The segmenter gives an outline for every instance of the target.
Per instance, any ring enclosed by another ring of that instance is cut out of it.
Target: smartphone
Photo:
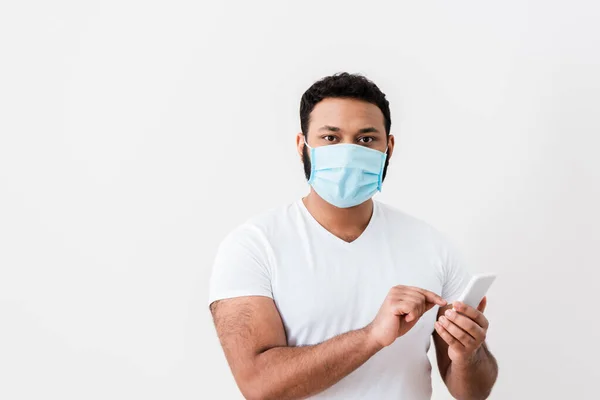
[[[457,300],[462,302],[476,309],[479,304],[496,278],[496,274],[489,273],[487,274],[479,274],[472,277],[467,286],[461,295]]]

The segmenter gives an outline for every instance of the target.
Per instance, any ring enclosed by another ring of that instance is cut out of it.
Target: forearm
[[[451,362],[445,374],[445,382],[451,394],[456,398],[462,400],[473,400],[486,399],[489,395],[497,377],[498,371],[497,362],[484,343],[478,351],[473,361],[467,365],[459,365]]]
[[[369,327],[342,334],[316,345],[297,347],[278,347],[272,348],[258,355],[254,362],[253,368],[255,372],[252,379],[253,391],[258,399],[279,399],[283,400],[300,399],[317,393],[331,386],[363,364],[382,348],[369,339]]]

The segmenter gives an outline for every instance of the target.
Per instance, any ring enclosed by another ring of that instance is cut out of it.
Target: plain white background
[[[304,195],[308,190],[294,146],[300,96],[315,80],[338,71],[361,72],[374,81],[389,97],[397,146],[380,199],[425,220],[450,236],[460,247],[475,272],[495,271],[500,275],[489,294],[489,343],[500,364],[500,375],[492,399],[593,399],[600,378],[598,304],[600,256],[600,118],[600,6],[594,1],[279,2],[119,1],[95,2],[43,1],[2,2],[0,17],[0,399],[241,399],[222,354],[207,310],[207,284],[216,247],[226,233],[251,216]],[[434,399],[449,399],[434,366]]]

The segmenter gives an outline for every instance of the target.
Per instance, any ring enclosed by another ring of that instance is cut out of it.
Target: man
[[[303,94],[300,109],[301,131],[296,138],[297,149],[311,188],[306,197],[253,218],[232,231],[222,242],[218,250],[211,278],[209,303],[219,338],[234,377],[243,395],[249,399],[400,399],[417,400],[431,398],[431,367],[427,354],[432,333],[440,372],[451,394],[458,399],[483,399],[488,397],[497,375],[497,363],[485,344],[488,321],[484,315],[485,300],[475,309],[455,301],[468,282],[469,275],[444,235],[420,220],[371,198],[381,188],[394,147],[388,101],[376,85],[361,75],[342,73],[327,77],[315,83]]]

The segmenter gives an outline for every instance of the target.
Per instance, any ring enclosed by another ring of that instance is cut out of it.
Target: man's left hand
[[[471,364],[477,360],[481,347],[485,340],[489,323],[483,312],[485,309],[487,301],[485,296],[476,309],[461,302],[453,302],[453,309],[449,309],[435,322],[435,329],[440,336],[448,345],[448,355],[453,364],[458,365],[467,365]]]

